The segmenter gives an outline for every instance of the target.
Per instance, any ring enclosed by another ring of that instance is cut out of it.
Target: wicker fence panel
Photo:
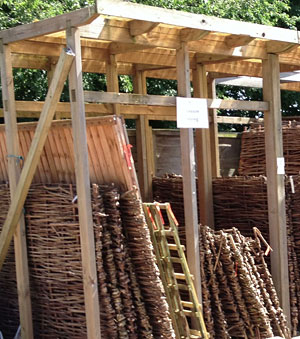
[[[264,126],[255,126],[242,134],[242,141],[240,158],[239,169],[239,175],[252,176],[266,175],[265,149],[264,136]],[[299,146],[300,140],[300,123],[295,121],[291,122],[283,122],[282,134],[283,136],[283,152],[285,160],[285,171],[287,175],[298,175],[300,172],[300,150]]]
[[[2,331],[4,338],[13,338],[17,331],[19,323],[18,299],[15,269],[14,254],[13,244],[11,244],[4,264],[0,272],[0,331]],[[9,187],[5,184],[0,184],[0,204],[1,208],[0,213],[0,230],[5,220],[9,205],[10,201]]]
[[[120,199],[120,195],[116,187],[92,185],[92,197],[99,292],[101,319],[101,329],[104,338],[174,338],[173,331],[168,311],[168,306],[165,298],[152,251],[149,232],[141,213],[141,203],[134,193]],[[86,338],[86,330],[80,247],[80,235],[75,186],[70,184],[35,185],[31,187],[25,206],[30,278],[35,338]],[[8,293],[8,288],[15,287],[13,260],[4,279],[0,280],[1,311],[5,314],[0,319],[0,328],[8,337],[13,337],[18,326],[18,315],[12,314],[11,305],[17,305],[17,295]],[[4,186],[0,193],[0,199],[8,205],[8,188]],[[124,231],[124,224],[128,229],[129,241]],[[14,321],[14,327],[7,320]],[[143,258],[143,270],[141,266],[141,258]],[[138,232],[137,238],[134,232]]]

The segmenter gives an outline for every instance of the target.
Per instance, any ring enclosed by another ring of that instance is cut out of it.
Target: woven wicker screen
[[[89,157],[89,169],[91,182],[99,184],[105,184],[114,183],[124,190],[131,190],[136,183],[136,177],[132,160],[127,141],[127,134],[121,117],[114,116],[87,118],[87,137]],[[72,129],[70,120],[53,121],[33,181],[33,183],[75,183],[74,157]],[[37,123],[23,123],[18,125],[18,129],[21,157],[26,158],[34,133]],[[8,181],[7,164],[7,156],[13,156],[7,154],[4,126],[0,127],[0,182]]]
[[[266,175],[265,146],[264,135],[265,137],[264,126],[258,125],[243,133],[242,136],[241,150],[239,168],[239,175],[255,176]],[[287,175],[298,175],[300,172],[300,150],[299,146],[300,140],[300,123],[296,121],[290,122],[285,122],[284,120],[282,129],[283,141],[283,152],[285,160],[285,171]]]

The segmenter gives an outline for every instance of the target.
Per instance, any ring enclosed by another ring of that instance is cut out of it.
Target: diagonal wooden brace
[[[72,64],[74,58],[74,54],[70,49],[62,51],[55,70],[52,82],[48,91],[47,95],[36,130],[35,134],[22,170],[19,181],[17,185],[14,197],[12,201],[4,224],[0,236],[0,270],[1,270],[11,241],[17,226],[26,197],[39,161],[53,118],[64,84]]]

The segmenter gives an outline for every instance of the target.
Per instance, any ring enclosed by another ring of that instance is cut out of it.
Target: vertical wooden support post
[[[212,177],[211,156],[210,133],[209,129],[196,129],[196,151],[197,159],[198,181],[198,192],[200,215],[200,223],[203,225],[207,225],[214,228],[213,198],[212,191]],[[208,98],[207,84],[207,80],[205,68],[203,64],[197,64],[196,68],[193,72],[194,97],[203,98]]]
[[[149,181],[148,172],[149,174],[147,163],[147,144],[146,133],[147,126],[146,124],[148,119],[143,115],[139,115],[136,121],[136,137],[137,157],[138,179],[140,187],[142,197],[144,201],[147,201],[149,196]],[[147,94],[146,81],[145,75],[143,71],[135,70],[133,78],[133,83],[134,93],[141,94]]]
[[[211,156],[211,163],[212,177],[219,177],[220,175],[220,166],[219,149],[218,130],[217,115],[217,111],[216,109],[212,109],[210,110],[209,111],[209,115],[211,119],[209,125],[210,136]],[[215,81],[216,80],[209,76],[207,78],[207,88],[208,98],[212,98],[212,99],[216,98],[216,90]]]
[[[80,34],[79,29],[70,27],[67,31],[67,41],[68,45],[75,53],[75,59],[72,65],[69,75],[69,84],[71,107],[75,164],[76,184],[77,188],[80,231],[83,278],[85,301],[85,307],[87,327],[87,334],[90,339],[101,338],[100,325],[100,315],[98,291],[95,252],[92,212],[91,205],[91,197],[88,158],[84,99],[82,83],[82,66],[81,57]]]
[[[285,203],[285,190],[284,175],[280,163],[283,158],[282,123],[281,114],[280,83],[279,59],[278,55],[269,54],[267,60],[263,60],[263,94],[264,100],[269,102],[270,108],[264,115],[265,139],[266,167],[268,199],[268,208],[270,243],[273,250],[271,253],[271,268],[273,280],[280,300],[281,306],[290,323],[290,306],[289,287],[288,264]]]
[[[119,93],[119,88],[118,75],[117,66],[116,55],[112,54],[109,56],[109,60],[107,63],[106,71],[107,91],[110,92],[114,92]],[[120,104],[113,104],[114,110],[114,114],[120,115]]]
[[[187,247],[187,257],[190,270],[195,279],[194,282],[199,301],[202,301],[200,267],[199,242],[198,220],[197,205],[197,200],[195,174],[195,161],[194,144],[193,129],[180,129],[181,155],[181,161],[183,180],[184,211],[185,215],[185,224]],[[185,97],[191,97],[190,82],[190,69],[188,48],[186,43],[181,43],[181,47],[177,51],[176,55],[177,67],[178,96]]]
[[[20,174],[20,168],[18,156],[20,155],[19,150],[19,140],[18,136],[16,115],[14,91],[14,86],[12,70],[11,53],[8,45],[3,45],[0,39],[0,51],[1,73],[2,94],[4,111],[6,138],[8,156],[8,167],[9,181],[11,200],[13,200]],[[14,237],[14,244],[18,295],[21,330],[21,334],[22,338],[30,339],[33,338],[32,310],[31,305],[29,280],[28,259],[27,254],[26,235],[24,215],[22,214],[16,229]]]

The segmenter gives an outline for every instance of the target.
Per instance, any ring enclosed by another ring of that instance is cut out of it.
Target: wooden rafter
[[[97,17],[94,6],[89,7],[85,8],[72,12],[58,16],[40,21],[11,28],[0,32],[0,39],[3,39],[3,43],[6,44],[14,42],[48,34],[59,31],[65,30],[68,23],[74,26],[86,25]]]
[[[129,24],[129,30],[131,35],[135,37],[136,36],[143,34],[148,33],[154,29],[160,23],[154,23],[146,21],[136,20],[132,20]]]

